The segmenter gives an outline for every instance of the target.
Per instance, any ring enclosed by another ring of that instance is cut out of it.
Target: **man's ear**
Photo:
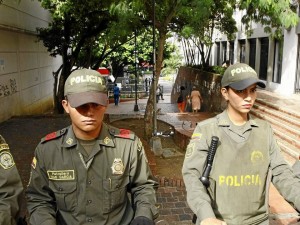
[[[228,101],[228,89],[224,87],[222,88],[221,89],[221,93],[225,100]]]
[[[62,100],[62,105],[64,109],[66,112],[67,113],[69,113],[69,110],[68,105],[69,105],[67,100],[63,99],[65,100]]]

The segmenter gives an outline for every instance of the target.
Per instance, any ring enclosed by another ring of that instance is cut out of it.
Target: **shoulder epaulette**
[[[9,147],[4,138],[0,135],[0,151],[5,150],[9,151]]]
[[[61,130],[47,134],[46,136],[41,139],[41,143],[44,143],[48,141],[53,140],[57,138],[62,136],[66,131],[66,129],[63,129]]]
[[[110,133],[115,137],[129,139],[134,140],[135,136],[135,135],[132,131],[125,129],[111,129],[113,128],[109,129]]]

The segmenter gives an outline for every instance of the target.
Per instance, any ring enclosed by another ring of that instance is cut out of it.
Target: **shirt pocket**
[[[120,177],[114,177],[106,179],[103,180],[103,184],[104,194],[103,198],[104,200],[103,209],[104,213],[108,213],[119,207],[124,207],[124,203],[128,201],[127,192],[127,186],[129,183],[129,176],[122,176]]]
[[[76,195],[77,186],[75,181],[49,181],[49,186],[54,193],[58,210],[67,211],[69,212],[74,211],[77,205],[77,193]]]

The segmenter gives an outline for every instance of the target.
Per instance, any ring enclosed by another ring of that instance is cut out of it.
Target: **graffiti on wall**
[[[10,95],[12,95],[17,92],[17,84],[16,79],[8,79],[10,80],[6,83],[0,83],[0,97],[6,97]]]

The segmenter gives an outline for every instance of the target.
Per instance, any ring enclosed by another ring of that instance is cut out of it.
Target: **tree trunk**
[[[53,93],[54,109],[54,113],[56,113],[57,115],[58,111],[58,107],[57,109],[58,103],[58,98],[56,97],[57,91],[58,78],[61,70],[63,66],[62,64],[59,69],[55,72],[53,72],[54,81],[53,88]]]
[[[55,98],[54,102],[56,103],[55,109],[56,108],[57,113],[62,114],[64,113],[64,110],[62,106],[62,101],[64,98],[64,85],[67,78],[70,74],[71,72],[71,68],[69,64],[70,63],[65,63],[64,65],[63,63],[62,70],[60,76],[58,80],[59,80],[57,88],[55,93]]]
[[[149,96],[146,107],[144,119],[145,121],[145,134],[147,138],[149,138],[153,135],[154,127],[154,121],[158,118],[154,118],[154,105],[155,103],[156,105],[156,99],[154,103],[156,92],[153,87],[153,82],[152,82]],[[155,77],[156,87],[158,82],[160,73],[161,73],[163,58],[164,46],[166,41],[166,37],[167,31],[165,30],[159,30],[158,47],[157,56],[155,64]]]

